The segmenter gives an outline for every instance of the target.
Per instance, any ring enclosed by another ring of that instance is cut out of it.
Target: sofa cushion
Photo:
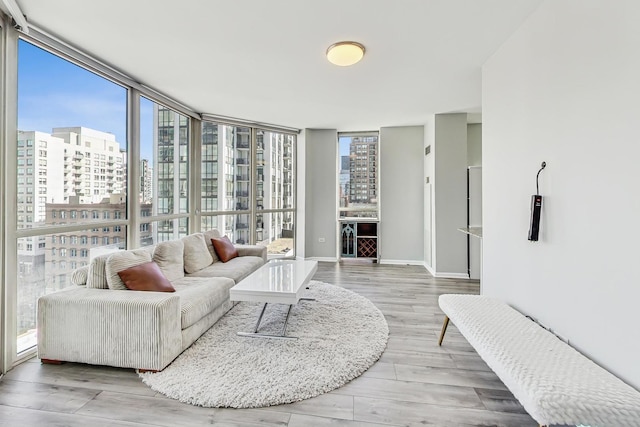
[[[132,290],[143,291],[170,292],[175,292],[175,290],[171,284],[166,278],[156,263],[152,261],[132,267],[126,269],[118,272],[118,275],[128,289]]]
[[[105,270],[109,289],[122,290],[127,290],[127,288],[117,273],[131,267],[152,261],[149,252],[143,249],[136,250],[123,251],[115,252],[108,257],[105,266]]]
[[[195,273],[189,275],[186,277],[227,277],[233,279],[236,284],[264,264],[262,257],[246,256],[231,259],[228,263],[215,263]]]
[[[183,261],[184,243],[180,240],[173,240],[159,243],[155,248],[153,255],[153,261],[156,262],[168,280],[172,282],[183,277],[184,277],[184,259]]]
[[[219,277],[186,277],[181,279],[176,280],[173,284],[180,298],[181,312],[181,329],[185,329],[192,325],[224,303],[229,300],[229,289],[235,285],[231,279]]]
[[[86,285],[87,282],[90,265],[86,265],[73,271],[71,277],[71,282],[73,285],[80,286]]]
[[[212,264],[213,262],[213,258],[210,253],[202,233],[197,233],[184,237],[182,240],[184,244],[184,269],[186,273],[192,273],[202,269]]]
[[[210,253],[213,259],[213,263],[220,261],[214,249],[212,239],[214,238],[218,238],[222,237],[221,233],[216,229],[212,229],[203,233],[205,241],[205,242]]]
[[[215,251],[219,258],[224,264],[230,260],[239,256],[238,251],[226,235],[221,238],[213,238],[212,241]]]
[[[107,281],[107,276],[105,270],[105,265],[107,260],[111,255],[118,251],[114,251],[105,254],[94,257],[91,261],[89,268],[86,284],[87,288],[105,289],[109,288]]]

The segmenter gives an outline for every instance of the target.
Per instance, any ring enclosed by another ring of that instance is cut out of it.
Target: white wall
[[[435,243],[436,259],[434,264],[436,277],[468,277],[466,236],[456,229],[466,226],[467,190],[467,114],[437,114],[434,122],[435,142],[434,158],[435,166],[435,178],[432,182],[433,211],[435,218]]]
[[[640,285],[636,268],[639,258],[640,229],[637,225],[640,218],[640,145],[638,141],[640,126],[640,4],[637,0],[597,1],[554,1],[546,1],[483,67],[483,203],[484,237],[483,292],[503,299],[569,339],[572,345],[637,388],[640,384],[638,313]],[[544,197],[540,242],[527,242],[530,197],[535,191],[535,175],[542,160],[548,163],[540,178],[540,191]]]
[[[336,129],[322,130],[307,129],[304,136],[305,146],[305,207],[305,247],[304,256],[308,258],[337,259],[337,151],[338,147],[337,138],[337,133]],[[324,244],[319,242],[319,238],[325,238]]]
[[[467,166],[482,166],[482,124],[478,123],[472,124],[467,124]]]
[[[397,263],[422,264],[424,259],[424,243],[421,232],[424,220],[423,175],[424,150],[423,146],[424,126],[412,126],[410,127],[389,127],[380,129],[380,145],[379,164],[381,180],[380,185],[380,222],[381,263]]]

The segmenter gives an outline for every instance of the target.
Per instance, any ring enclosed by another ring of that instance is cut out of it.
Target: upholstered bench
[[[439,306],[446,315],[439,342],[440,346],[450,319],[462,334],[520,402],[528,413],[542,426],[554,424],[608,426],[640,426],[640,393],[559,339],[554,335],[503,302],[486,296],[448,294],[439,296]]]

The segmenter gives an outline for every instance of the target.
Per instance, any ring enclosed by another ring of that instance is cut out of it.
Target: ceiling
[[[17,0],[29,22],[109,64],[142,83],[158,90],[199,112],[226,116],[298,128],[332,128],[348,131],[377,129],[381,127],[424,124],[429,114],[453,112],[479,113],[481,106],[481,66],[539,5],[542,0],[183,0],[118,0],[98,1],[76,0]],[[326,61],[325,52],[329,45],[341,40],[355,40],[366,46],[366,53],[362,62],[350,67],[337,67]]]

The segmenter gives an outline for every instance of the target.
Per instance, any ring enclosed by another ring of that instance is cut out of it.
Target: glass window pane
[[[258,130],[256,148],[256,170],[257,192],[256,196],[257,204],[256,209],[289,209],[293,208],[294,169],[293,164],[295,136],[263,130]]]
[[[71,275],[74,269],[88,265],[95,256],[125,248],[126,244],[126,228],[122,226],[119,232],[112,230],[108,233],[103,233],[101,229],[88,229],[80,231],[21,238],[17,240],[18,253],[17,302],[17,347],[18,354],[36,345],[36,317],[37,299],[42,296],[71,286]],[[111,244],[105,245],[101,244],[103,238],[108,238]],[[89,240],[95,237],[96,244],[88,244]]]
[[[339,146],[340,166],[339,183],[340,217],[377,217],[378,201],[378,132],[365,135],[352,136],[344,135],[339,135]]]
[[[226,235],[234,244],[249,244],[249,225],[250,215],[246,214],[238,214],[234,215],[224,215],[202,216],[202,230],[207,231],[213,229],[219,230],[222,235]]]
[[[202,129],[201,192],[201,212],[247,210],[251,208],[250,200],[251,186],[251,129],[247,127],[240,127],[208,122],[203,122]]]
[[[141,114],[140,122],[141,136],[140,183],[139,198],[143,205],[142,210],[150,209],[153,215],[188,213],[189,174],[188,170],[189,144],[189,118],[141,96],[140,102]]]
[[[45,222],[59,224],[77,223],[77,214],[68,209],[54,221],[48,222],[46,216],[47,204],[101,204],[113,197],[124,197],[126,186],[126,157],[127,93],[126,89],[20,39],[18,54],[18,165],[24,167],[18,167],[18,194],[33,195],[18,199],[17,210],[19,216],[18,229],[44,226]]]
[[[291,211],[287,212],[265,213],[258,213],[256,216],[256,244],[268,247],[268,258],[291,257],[295,255],[294,248],[295,248],[294,235],[294,224],[295,212]]]
[[[153,245],[165,241],[176,240],[188,235],[188,218],[177,218],[175,219],[156,221],[144,222],[140,224],[140,245],[141,247]]]

